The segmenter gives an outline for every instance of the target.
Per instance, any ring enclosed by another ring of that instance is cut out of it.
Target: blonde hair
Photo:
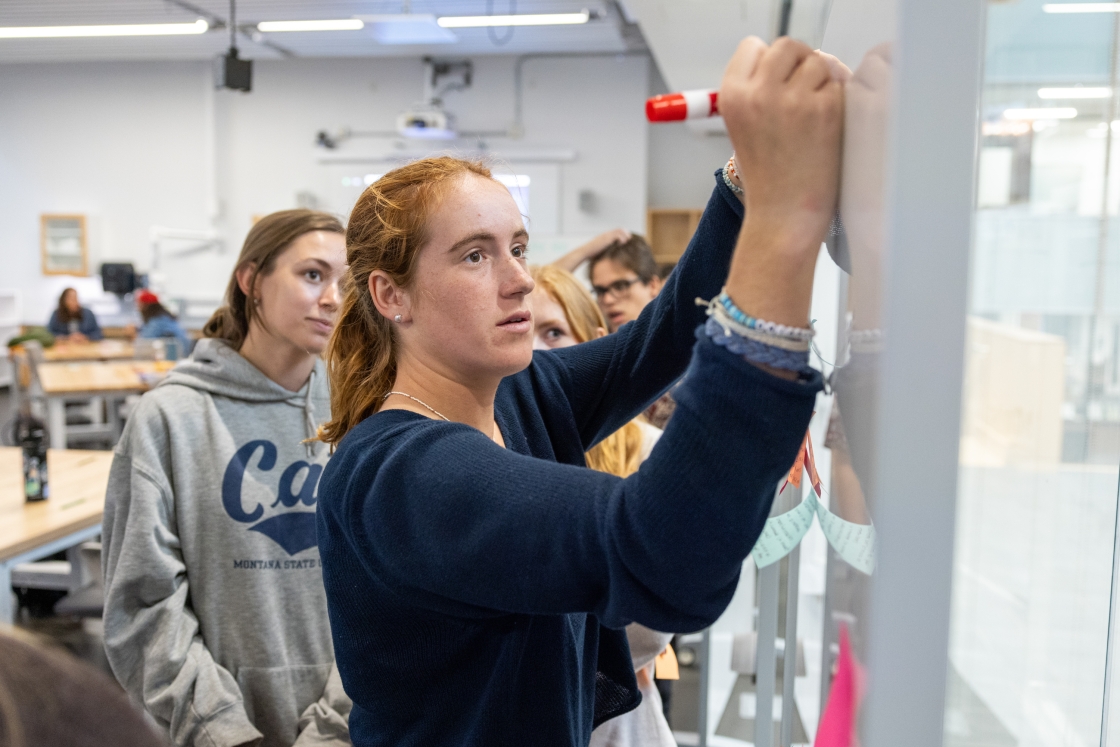
[[[374,270],[384,271],[398,287],[407,288],[412,284],[416,257],[425,240],[429,216],[455,182],[469,174],[491,179],[490,171],[483,163],[447,157],[421,159],[387,173],[367,188],[353,208],[346,232],[348,270],[338,319],[325,356],[331,384],[331,420],[319,428],[319,439],[335,446],[358,423],[379,410],[396,377],[398,346],[392,323],[375,308],[369,289],[369,277]]]
[[[573,336],[578,342],[582,343],[596,338],[598,330],[606,330],[607,324],[598,306],[587,291],[571,273],[554,265],[531,267],[531,273],[538,290],[546,293],[562,307]],[[622,477],[627,477],[637,471],[641,461],[642,431],[634,421],[630,421],[617,431],[601,441],[586,453],[587,465],[593,469]]]

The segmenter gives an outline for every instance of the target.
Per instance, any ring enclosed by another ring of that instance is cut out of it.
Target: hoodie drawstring
[[[315,452],[314,439],[317,434],[317,425],[314,416],[314,409],[312,403],[312,392],[314,389],[314,380],[317,370],[313,368],[307,384],[307,390],[304,403],[303,410],[305,418],[305,430],[307,438],[304,442],[308,457],[315,457]]]

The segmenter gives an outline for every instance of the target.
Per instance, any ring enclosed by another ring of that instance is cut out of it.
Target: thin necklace
[[[383,397],[383,401],[392,395],[397,395],[406,397],[424,407],[445,421],[450,422],[451,420],[421,400],[407,393],[399,391],[390,391]]]
[[[383,401],[392,395],[397,395],[406,397],[414,401],[427,409],[445,421],[450,422],[450,419],[421,400],[407,393],[399,391],[391,391],[383,396]],[[493,427],[494,433],[491,439],[497,441],[496,436],[501,432],[495,420]]]

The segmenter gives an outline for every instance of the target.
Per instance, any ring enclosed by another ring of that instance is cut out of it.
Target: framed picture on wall
[[[44,275],[71,275],[84,276],[88,274],[88,263],[86,217],[78,214],[42,214],[41,219],[41,241],[42,271]]]

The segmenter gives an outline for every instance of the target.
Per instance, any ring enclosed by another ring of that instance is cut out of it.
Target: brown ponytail
[[[380,314],[374,306],[369,289],[369,276],[375,270],[386,272],[399,287],[406,288],[411,284],[417,253],[426,239],[428,217],[446,191],[459,179],[469,174],[490,178],[490,171],[483,164],[450,157],[439,157],[419,160],[387,173],[365,190],[352,210],[346,234],[348,272],[345,280],[341,310],[325,356],[330,377],[332,419],[319,428],[319,440],[335,445],[356,425],[379,409],[396,376],[397,344],[391,322]]]
[[[222,339],[236,350],[240,349],[247,335],[254,316],[254,307],[249,297],[242,291],[237,278],[237,272],[250,263],[255,267],[249,285],[253,286],[258,278],[267,276],[274,269],[276,261],[291,244],[302,235],[315,231],[325,231],[343,234],[344,229],[340,221],[331,214],[305,209],[294,209],[272,213],[257,221],[247,235],[227,288],[224,305],[215,312],[202,328],[202,337]]]
[[[547,293],[563,309],[573,336],[580,343],[594,339],[597,329],[605,330],[607,325],[600,309],[588,292],[571,273],[553,264],[530,268],[537,291]],[[642,431],[634,421],[630,421],[617,431],[601,441],[586,453],[587,467],[621,477],[626,477],[637,471],[641,462],[642,442]]]

